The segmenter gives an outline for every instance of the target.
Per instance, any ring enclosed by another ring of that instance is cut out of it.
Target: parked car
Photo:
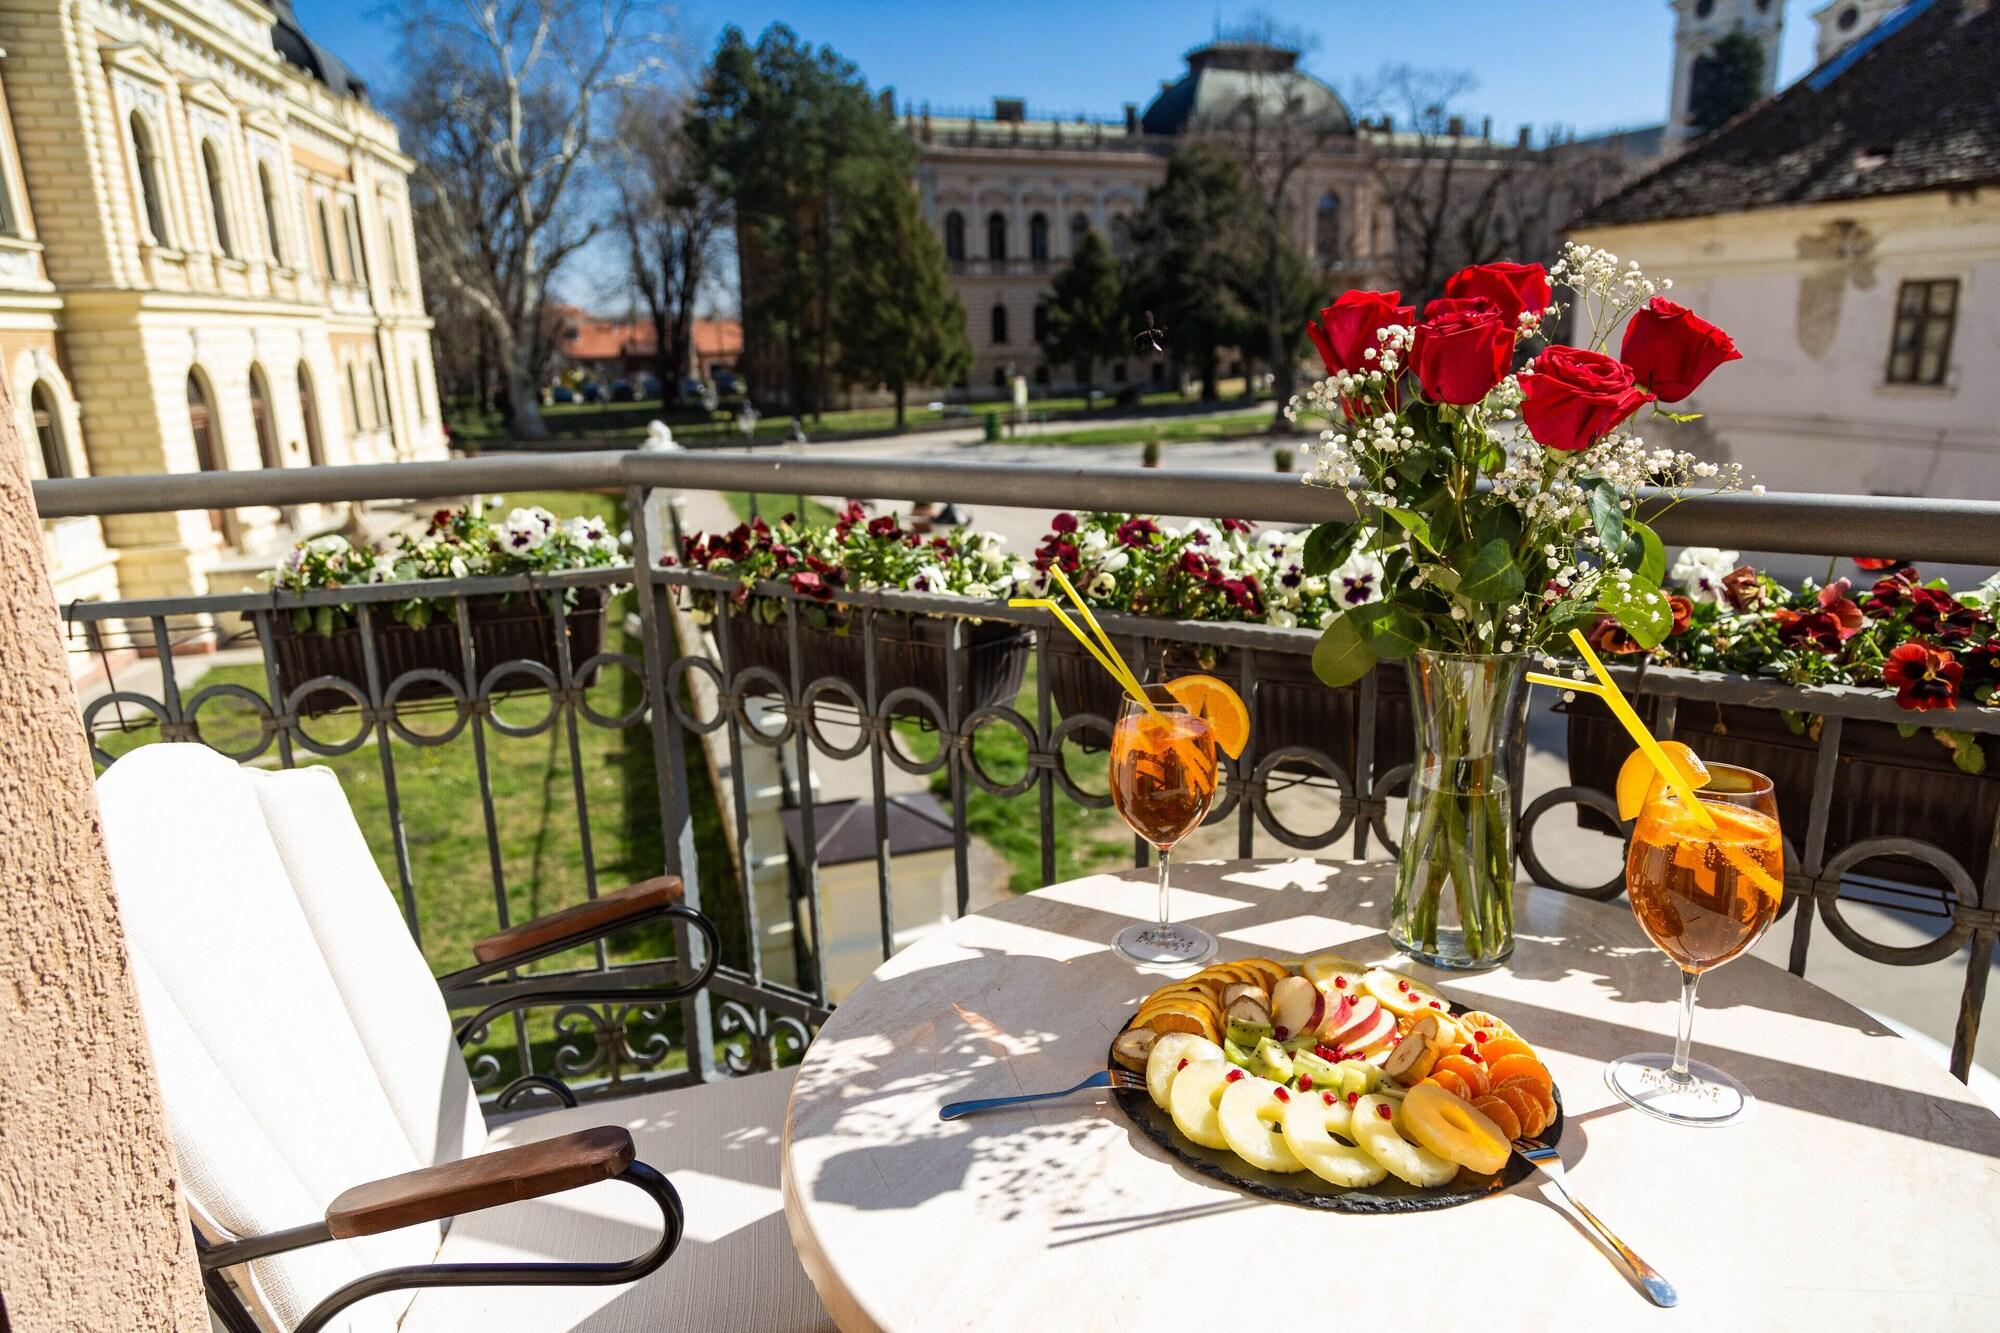
[[[645,374],[640,381],[640,393],[642,398],[650,400],[664,398],[665,384],[657,375]]]
[[[706,412],[715,412],[718,402],[718,395],[715,387],[697,377],[689,376],[681,378],[679,385],[679,400],[681,404],[689,406],[699,405]]]
[[[609,401],[619,403],[635,401],[636,396],[632,382],[627,379],[618,379],[611,384],[609,392]]]
[[[744,396],[744,384],[732,370],[716,370],[713,376],[713,386],[718,396],[724,398],[734,398]]]
[[[576,401],[576,396],[568,386],[558,385],[552,389],[551,396],[552,403],[559,404],[569,404]]]
[[[605,401],[602,387],[593,380],[580,385],[582,402],[596,404]]]

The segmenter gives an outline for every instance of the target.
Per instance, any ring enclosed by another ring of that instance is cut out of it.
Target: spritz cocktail
[[[1127,927],[1114,938],[1115,951],[1132,961],[1156,966],[1205,962],[1217,949],[1215,938],[1198,928],[1170,922],[1168,889],[1170,850],[1205,818],[1212,803],[1217,782],[1216,738],[1209,718],[1193,713],[1162,685],[1143,686],[1151,708],[1134,698],[1125,700],[1114,730],[1110,760],[1110,791],[1114,806],[1131,829],[1157,851],[1159,900],[1157,923]]]

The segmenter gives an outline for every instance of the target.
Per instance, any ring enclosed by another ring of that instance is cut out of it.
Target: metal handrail
[[[1228,516],[1267,522],[1305,523],[1352,518],[1351,506],[1336,492],[1304,487],[1294,477],[1240,471],[817,457],[733,451],[657,452],[631,451],[492,455],[448,461],[57,479],[33,483],[38,512],[45,519],[186,510],[369,500],[430,500],[470,494],[540,489],[622,490],[632,486],[830,495],[1048,508],[1054,496],[1069,508]],[[1666,512],[1654,526],[1671,544],[1735,546],[1770,552],[1820,555],[1889,554],[1903,559],[2000,565],[2000,501],[1769,493],[1691,497]]]

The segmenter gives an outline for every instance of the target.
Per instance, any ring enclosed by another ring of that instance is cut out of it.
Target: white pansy
[[[1723,578],[1738,567],[1740,552],[1706,547],[1690,547],[1685,549],[1675,561],[1670,574],[1671,578],[1685,587],[1692,598],[1718,603],[1724,600]]]
[[[1099,573],[1090,583],[1088,591],[1092,596],[1103,597],[1115,590],[1116,582],[1113,576],[1108,573]]]
[[[517,554],[538,550],[556,529],[557,525],[554,515],[545,509],[536,506],[515,509],[510,512],[501,528],[501,543],[504,548]]]

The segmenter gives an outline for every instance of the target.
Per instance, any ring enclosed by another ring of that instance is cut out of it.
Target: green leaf
[[[1951,751],[1954,763],[1961,771],[1974,776],[1983,774],[1986,769],[1984,752],[1979,740],[1972,732],[1940,728],[1935,731],[1936,739]]]
[[[1424,620],[1412,610],[1394,602],[1382,601],[1363,605],[1347,613],[1344,619],[1353,619],[1371,653],[1379,661],[1401,660],[1424,645],[1427,635]]]
[[[1406,483],[1416,483],[1431,473],[1433,460],[1429,449],[1412,449],[1403,454],[1394,465],[1395,472]]]
[[[1324,577],[1346,560],[1361,532],[1361,525],[1358,521],[1347,523],[1333,521],[1317,525],[1308,536],[1303,549],[1303,571],[1309,577]]]
[[[1615,559],[1625,550],[1626,542],[1624,514],[1615,488],[1608,482],[1599,481],[1591,489],[1589,495],[1589,509],[1593,525],[1607,558]]]
[[[1666,597],[1656,585],[1635,575],[1626,581],[1607,574],[1599,584],[1598,608],[1614,617],[1632,638],[1644,648],[1655,648],[1672,628],[1672,613]]]
[[[1526,589],[1525,576],[1514,560],[1512,545],[1497,536],[1481,545],[1476,539],[1455,549],[1449,558],[1461,577],[1456,593],[1471,600],[1493,604],[1503,604],[1517,600]]]
[[[1476,515],[1471,528],[1473,538],[1482,544],[1495,540],[1503,540],[1511,547],[1518,546],[1523,534],[1522,519],[1510,505],[1491,504]]]
[[[321,635],[330,636],[335,630],[335,612],[333,607],[329,605],[321,605],[313,610],[313,622],[315,630]]]
[[[1341,614],[1327,625],[1314,651],[1312,660],[1315,673],[1328,686],[1340,687],[1354,683],[1376,664],[1375,654],[1364,636],[1361,624],[1352,612]]]
[[[1701,419],[1704,414],[1700,413],[1679,413],[1659,408],[1655,403],[1654,414],[1676,422],[1685,423],[1691,422]]]
[[[1916,723],[1898,723],[1896,728],[1900,736],[1905,739],[1913,738],[1922,728]]]
[[[1444,564],[1422,564],[1418,567],[1423,576],[1424,586],[1437,588],[1448,594],[1457,590],[1460,584],[1460,576],[1458,571]]]
[[[1543,624],[1545,633],[1565,641],[1568,629],[1593,618],[1600,613],[1594,600],[1575,598],[1566,598],[1553,604],[1545,616]]]
[[[1636,574],[1657,586],[1663,584],[1667,566],[1665,548],[1661,540],[1649,525],[1634,519],[1627,522],[1627,531],[1637,536],[1641,549]]]
[[[1381,511],[1392,519],[1423,547],[1435,554],[1438,550],[1431,535],[1429,524],[1424,515],[1405,508],[1387,507]]]

